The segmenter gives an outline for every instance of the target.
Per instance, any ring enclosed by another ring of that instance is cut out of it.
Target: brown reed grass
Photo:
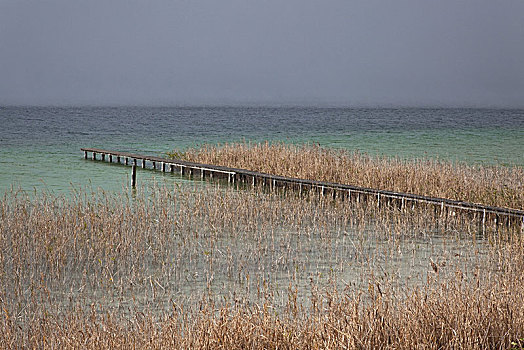
[[[290,177],[330,182],[438,197],[461,200],[495,206],[524,209],[524,169],[517,167],[471,165],[432,159],[404,160],[397,158],[374,157],[359,153],[345,150],[327,148],[308,144],[298,145],[265,142],[263,143],[237,143],[221,145],[205,145],[201,147],[168,153],[169,156],[195,162],[245,169]]]
[[[472,282],[468,282],[461,276],[451,283],[441,284],[433,280],[423,287],[412,289],[409,294],[402,296],[370,288],[371,302],[366,304],[361,301],[361,296],[335,292],[312,296],[324,300],[306,314],[296,315],[276,315],[265,305],[238,308],[226,306],[216,309],[206,304],[193,320],[189,321],[176,309],[159,319],[138,312],[126,322],[119,321],[111,314],[99,314],[89,310],[72,310],[61,316],[44,314],[21,334],[12,318],[4,314],[0,318],[0,345],[4,348],[14,348],[22,345],[33,348],[84,348],[88,349],[117,348],[236,349],[364,349],[387,348],[410,349],[417,348],[440,349],[451,349],[522,348],[524,332],[524,282],[522,272],[514,273],[515,264],[503,276],[487,282],[475,277]],[[522,243],[513,243],[509,250],[516,249],[520,261],[517,265],[522,267]]]
[[[45,194],[32,197],[22,192],[6,193],[0,201],[0,348],[204,348],[302,349],[377,348],[508,348],[520,346],[524,333],[524,241],[519,231],[501,226],[488,227],[485,236],[479,236],[478,221],[436,214],[422,207],[406,210],[335,201],[313,195],[302,199],[290,194],[239,191],[229,188],[194,189],[175,186],[171,188],[155,188],[120,194],[76,192],[69,198]],[[434,239],[430,249],[415,257],[411,267],[421,266],[412,285],[404,281],[416,270],[390,269],[396,262],[419,252],[424,241]],[[352,268],[360,272],[352,275],[353,281],[343,281],[345,271]],[[465,242],[458,251],[451,248],[456,240]],[[439,244],[435,237],[450,237]]]

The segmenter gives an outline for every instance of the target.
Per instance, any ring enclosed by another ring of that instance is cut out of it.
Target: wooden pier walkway
[[[142,168],[146,168],[149,161],[152,169],[164,172],[177,172],[182,175],[197,176],[202,179],[207,178],[227,179],[230,183],[240,182],[254,186],[259,185],[269,186],[271,188],[284,187],[294,189],[298,191],[309,190],[317,190],[324,195],[329,195],[346,198],[357,201],[364,201],[370,198],[376,199],[378,204],[382,202],[390,203],[394,202],[398,203],[403,207],[417,203],[424,203],[433,205],[442,211],[450,209],[469,212],[482,219],[483,224],[488,220],[498,222],[515,223],[524,229],[524,211],[515,209],[490,206],[468,202],[383,190],[348,185],[287,177],[241,169],[191,162],[180,160],[93,148],[80,148],[85,153],[83,158],[137,166],[139,161]]]

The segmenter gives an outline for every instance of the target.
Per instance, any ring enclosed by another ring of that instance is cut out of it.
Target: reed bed
[[[422,207],[405,209],[379,208],[372,203],[348,203],[311,194],[300,198],[291,193],[268,193],[210,186],[196,187],[176,185],[172,187],[151,187],[115,194],[80,189],[67,197],[44,194],[29,195],[22,191],[6,193],[0,201],[0,348],[304,348],[506,348],[522,346],[524,334],[524,243],[519,228],[500,225],[480,227],[476,218],[444,216]]]
[[[515,209],[524,209],[524,171],[523,167],[488,166],[472,165],[432,159],[404,160],[397,158],[374,157],[352,151],[326,148],[311,144],[299,145],[267,142],[263,143],[237,143],[221,145],[205,145],[199,148],[191,148],[184,151],[172,151],[168,156],[195,162],[245,169],[290,177],[330,182],[416,194],[434,197],[440,197]]]

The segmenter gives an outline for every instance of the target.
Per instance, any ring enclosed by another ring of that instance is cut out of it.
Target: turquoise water
[[[86,187],[118,192],[130,182],[130,167],[84,160],[80,147],[93,147],[155,155],[162,155],[168,151],[209,143],[274,140],[295,143],[316,143],[323,146],[341,148],[377,155],[406,158],[437,158],[479,164],[491,164],[524,166],[524,110],[472,109],[373,109],[282,107],[77,107],[0,107],[0,121],[3,130],[0,139],[0,193],[13,187],[28,190],[45,190],[56,193],[67,193],[73,188]],[[153,181],[170,183],[187,181],[175,175],[168,175],[139,169],[138,178],[141,184]]]

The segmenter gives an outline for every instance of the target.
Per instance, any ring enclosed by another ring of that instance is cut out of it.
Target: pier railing
[[[231,183],[240,182],[254,186],[263,185],[270,188],[285,187],[294,189],[298,191],[309,190],[317,190],[323,195],[331,195],[357,201],[364,201],[372,197],[380,206],[381,201],[389,203],[394,202],[398,203],[401,208],[418,203],[424,203],[433,205],[441,210],[457,210],[469,212],[481,217],[484,224],[488,220],[494,220],[495,223],[504,221],[508,224],[515,223],[524,228],[524,211],[516,209],[490,206],[481,204],[449,199],[361,187],[349,185],[288,177],[269,174],[243,169],[232,168],[221,166],[191,162],[181,160],[94,148],[80,148],[85,153],[83,158],[137,166],[139,161],[142,168],[146,168],[148,161],[153,169],[165,172],[177,172],[183,175],[198,176],[202,179],[207,178],[215,178],[226,179]]]

